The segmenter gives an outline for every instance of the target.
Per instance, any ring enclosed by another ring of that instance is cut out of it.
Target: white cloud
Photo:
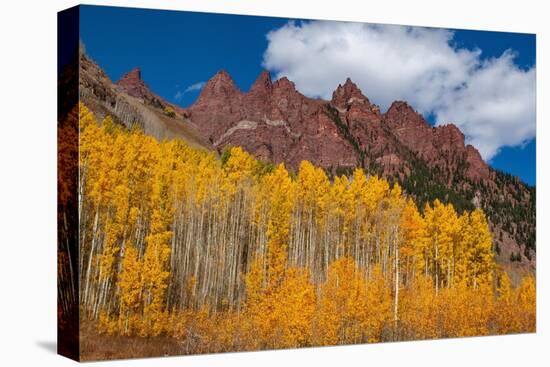
[[[202,89],[206,83],[207,82],[202,81],[193,84],[189,86],[183,91],[177,91],[174,97],[174,99],[178,101],[181,100],[184,94],[194,91],[197,91]]]
[[[193,91],[196,91],[202,89],[206,83],[207,82],[202,81],[200,82],[198,82],[187,87],[184,92],[185,93]]]
[[[465,133],[467,142],[475,145],[486,160],[490,160],[501,147],[521,145],[535,136],[535,69],[521,70],[513,62],[514,54],[508,51],[496,59],[484,60],[481,56],[481,50],[456,49],[452,44],[454,33],[443,29],[321,21],[295,23],[291,22],[267,35],[268,47],[264,54],[264,67],[276,73],[277,77],[286,76],[293,81],[301,92],[309,96],[330,99],[333,90],[348,77],[358,84],[366,96],[384,110],[395,100],[406,100],[420,112],[426,115],[433,114],[438,124],[453,122]]]

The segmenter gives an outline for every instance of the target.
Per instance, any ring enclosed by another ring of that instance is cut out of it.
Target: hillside
[[[324,169],[330,177],[342,174],[350,176],[354,168],[360,167],[370,174],[379,174],[393,182],[399,182],[406,192],[414,198],[420,208],[436,199],[452,204],[460,212],[482,207],[489,217],[498,262],[514,272],[535,269],[535,190],[516,178],[493,169],[483,161],[475,147],[465,144],[464,134],[453,124],[433,127],[405,101],[397,101],[384,113],[364,95],[354,82],[348,79],[336,88],[330,101],[308,98],[297,91],[294,84],[285,77],[273,82],[268,72],[262,72],[247,93],[239,90],[227,71],[220,71],[208,81],[194,104],[185,109],[169,103],[153,93],[144,83],[139,69],[132,70],[114,85],[97,65],[82,54],[80,69],[80,98],[100,119],[108,113],[129,128],[137,123],[146,133],[161,139],[173,137],[181,138],[194,146],[217,151],[220,155],[227,147],[240,146],[260,160],[276,164],[282,162],[296,174],[301,161],[306,160]]]
[[[192,148],[178,139],[159,141],[138,129],[128,130],[107,119],[98,122],[84,104],[79,104],[80,152],[79,176],[82,187],[78,260],[81,264],[79,293],[82,356],[84,360],[166,354],[187,354],[364,343],[533,332],[536,324],[536,283],[533,274],[524,274],[515,286],[504,270],[495,265],[492,237],[485,213],[479,209],[458,213],[452,205],[435,200],[422,211],[398,186],[358,168],[350,176],[342,175],[330,179],[324,170],[304,160],[294,175],[281,164],[274,166],[258,160],[238,146],[227,150],[220,159],[214,152]]]
[[[79,68],[79,98],[101,119],[108,115],[112,117],[118,122],[129,128],[137,126],[146,133],[160,139],[180,138],[192,146],[200,148],[211,149],[210,144],[202,138],[201,134],[193,125],[188,122],[182,113],[182,109],[167,102],[150,92],[148,88],[142,81],[139,69],[134,70],[121,79],[120,84],[114,84],[99,66],[83,53],[81,52]]]
[[[498,261],[504,264],[535,269],[535,189],[526,185],[516,178],[493,169],[483,161],[476,148],[465,144],[465,137],[454,124],[435,127],[430,126],[423,117],[404,101],[397,101],[384,113],[366,97],[350,78],[336,88],[330,101],[308,98],[297,91],[293,83],[284,77],[274,83],[267,72],[262,72],[248,92],[240,91],[227,72],[221,71],[208,81],[196,102],[186,110],[190,120],[220,153],[228,146],[240,146],[258,158],[276,163],[283,162],[292,170],[296,170],[302,160],[308,160],[324,169],[331,175],[345,173],[349,175],[356,166],[398,182],[414,197],[420,206],[436,198],[453,204],[459,211],[481,207],[489,214]]]

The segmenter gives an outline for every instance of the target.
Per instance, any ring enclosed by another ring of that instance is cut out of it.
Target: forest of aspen
[[[136,128],[128,129],[107,117],[101,122],[81,103],[79,107],[79,159],[78,204],[80,252],[78,256],[81,322],[92,325],[97,335],[150,339],[157,337],[177,339],[181,354],[284,348],[533,332],[536,324],[535,277],[527,274],[515,285],[495,261],[492,236],[485,213],[480,209],[459,213],[449,204],[436,200],[421,208],[397,185],[357,168],[351,176],[332,176],[304,160],[296,172],[258,160],[238,147],[227,149],[220,157],[216,153],[194,148],[179,140],[159,141]]]

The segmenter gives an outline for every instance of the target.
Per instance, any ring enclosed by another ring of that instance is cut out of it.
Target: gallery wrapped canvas
[[[58,353],[83,361],[385,342],[536,332],[535,128],[535,35],[344,22],[90,6],[79,6],[58,13]]]

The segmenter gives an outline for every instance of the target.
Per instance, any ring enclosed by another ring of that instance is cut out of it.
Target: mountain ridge
[[[220,71],[206,83],[196,102],[186,109],[191,120],[199,128],[203,130],[217,147],[228,145],[241,139],[239,134],[250,135],[243,132],[234,134],[238,130],[250,130],[257,129],[258,125],[243,124],[243,129],[238,128],[239,121],[255,120],[258,124],[266,120],[277,121],[302,135],[312,136],[320,133],[319,129],[330,129],[321,115],[325,112],[327,103],[336,109],[340,119],[344,124],[343,129],[348,130],[356,139],[360,149],[376,150],[378,154],[384,149],[380,145],[392,140],[383,125],[389,126],[392,133],[406,148],[418,154],[432,166],[451,169],[455,166],[448,154],[459,155],[469,164],[466,174],[469,179],[489,181],[492,177],[488,166],[482,159],[480,154],[473,146],[465,144],[464,136],[454,124],[449,124],[433,127],[426,122],[424,118],[404,101],[394,101],[386,113],[381,113],[379,107],[370,102],[353,81],[349,78],[335,89],[331,101],[309,98],[297,91],[294,84],[285,77],[273,82],[266,70],[261,73],[248,91],[244,92],[238,89],[227,71]],[[325,156],[318,160],[313,157],[309,160],[325,168],[338,165],[351,167],[357,164],[345,158],[350,147],[344,147],[342,153],[331,157]],[[283,161],[295,169],[300,160],[288,154],[282,153],[261,157],[278,163]],[[275,152],[274,144],[269,144],[269,138],[259,134],[256,140],[260,139],[270,152]],[[346,146],[338,139],[330,138],[331,143]],[[228,130],[236,127],[231,134],[226,134]],[[389,157],[381,157],[382,162]],[[316,127],[320,128],[316,131],[311,130]],[[396,153],[390,150],[389,155]],[[251,151],[257,150],[252,146]]]
[[[241,91],[227,71],[221,70],[207,81],[194,104],[185,108],[171,104],[152,92],[142,80],[140,68],[134,68],[113,85],[116,92],[124,98],[134,100],[146,107],[147,115],[160,113],[163,119],[170,122],[171,136],[197,142],[204,148],[222,153],[228,147],[239,146],[260,159],[274,164],[283,163],[291,170],[297,171],[301,160],[308,160],[326,170],[330,175],[349,174],[356,167],[364,168],[369,173],[382,175],[394,182],[398,182],[421,204],[435,198],[454,203],[458,210],[482,207],[489,215],[499,262],[507,266],[535,268],[534,218],[535,190],[518,179],[491,168],[483,159],[475,147],[465,144],[464,134],[453,124],[433,127],[405,101],[395,101],[384,113],[364,95],[358,86],[349,78],[335,89],[330,100],[314,99],[300,93],[293,82],[285,77],[273,81],[268,71],[262,71],[247,91]],[[174,115],[166,116],[167,108],[174,110]],[[95,98],[87,98],[93,107]],[[117,115],[116,109],[110,109],[109,113]],[[145,119],[137,113],[135,120]],[[159,125],[158,129],[167,128]]]
[[[128,93],[131,87],[127,84],[118,85],[113,83],[101,67],[81,51],[78,61],[78,69],[79,99],[91,109],[100,121],[107,116],[111,116],[115,121],[128,128],[139,127],[146,133],[160,139],[181,138],[193,147],[211,150],[211,145],[202,138],[202,134],[194,128],[192,124],[182,123],[186,119],[184,110],[167,102],[153,93],[149,89],[141,79],[141,72],[134,68],[131,77],[140,85],[132,94]],[[62,79],[61,83],[67,82]],[[174,115],[170,114],[173,109]]]

